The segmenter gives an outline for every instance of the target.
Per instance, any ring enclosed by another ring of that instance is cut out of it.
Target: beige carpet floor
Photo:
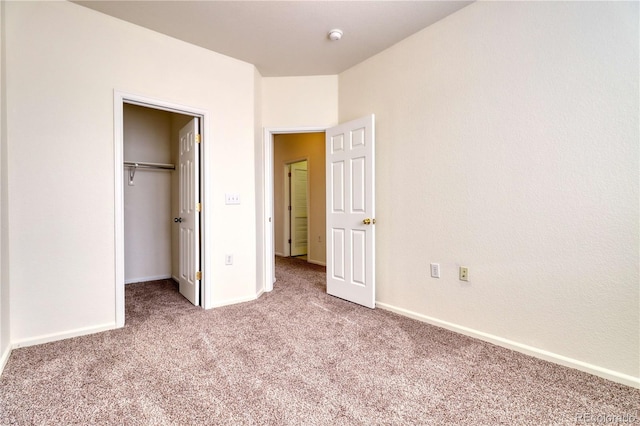
[[[606,424],[623,424],[624,419],[640,423],[640,391],[537,359],[378,309],[372,311],[325,294],[324,269],[299,260],[278,259],[276,289],[255,301],[206,311],[192,306],[179,295],[171,281],[129,285],[126,289],[126,327],[118,330],[14,350],[0,380],[0,423],[4,425],[462,425],[544,425],[589,424],[598,419],[611,421]]]

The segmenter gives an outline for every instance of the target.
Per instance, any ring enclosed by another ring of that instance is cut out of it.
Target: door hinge
[[[290,239],[288,239],[288,243],[291,244],[292,240]]]
[[[201,212],[202,210],[202,204],[200,203],[196,203],[196,211]]]
[[[200,134],[196,134],[195,138],[196,142],[197,143],[201,143],[201,136]]]
[[[292,210],[292,206],[288,206],[288,210],[291,211]]]
[[[196,280],[201,280],[202,278],[202,273],[201,271],[197,271],[196,274]]]
[[[292,175],[290,171],[288,174],[288,177],[291,177]]]

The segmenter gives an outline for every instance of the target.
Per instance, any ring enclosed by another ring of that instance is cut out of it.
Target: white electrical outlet
[[[225,257],[225,265],[233,265],[233,254],[226,254]]]
[[[240,195],[237,193],[226,193],[225,196],[225,204],[230,205],[236,205],[240,204]]]
[[[462,265],[459,269],[459,280],[464,281],[468,281],[468,268],[466,267],[462,267]]]
[[[431,263],[430,265],[431,273],[431,277],[436,278],[440,278],[440,265],[437,263]]]

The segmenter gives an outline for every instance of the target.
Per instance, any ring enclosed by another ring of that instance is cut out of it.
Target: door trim
[[[273,176],[274,170],[274,135],[279,134],[309,133],[324,132],[330,127],[299,127],[277,128],[264,128],[263,144],[264,146],[263,181],[264,185],[263,190],[264,195],[263,200],[264,214],[263,221],[264,225],[263,230],[263,250],[264,256],[263,261],[264,266],[263,273],[264,291],[269,292],[273,290],[273,284],[276,280],[275,273],[274,220],[274,180]]]
[[[211,223],[211,209],[205,206],[211,206],[210,195],[205,189],[210,179],[210,167],[211,161],[209,151],[205,146],[209,133],[210,114],[207,110],[122,91],[114,90],[114,174],[115,216],[114,220],[115,260],[115,316],[117,328],[123,327],[125,322],[124,257],[124,173],[123,158],[124,148],[123,105],[126,103],[150,108],[200,117],[202,121],[201,126],[202,137],[201,152],[201,178],[200,197],[204,207],[201,218],[201,269],[204,277],[201,283],[201,303],[204,310],[213,307],[212,294],[212,285],[209,275],[205,272],[211,270],[211,261],[208,255],[211,251],[210,236],[211,230],[207,224]]]
[[[288,211],[288,207],[291,203],[290,196],[290,177],[286,168],[290,168],[293,164],[304,161],[308,161],[307,156],[302,158],[290,161],[284,164],[284,217],[283,234],[279,237],[283,239],[284,245],[284,257],[291,257],[291,246],[288,242],[287,229],[289,232],[289,236],[291,236],[291,226],[290,215]],[[307,214],[309,215],[311,210],[309,205],[310,203],[308,195],[310,190],[309,187],[309,182],[307,182]],[[309,240],[310,237],[308,228],[307,233],[307,250],[308,252]]]
[[[291,242],[290,244],[291,233],[290,229],[291,225],[291,212],[288,208],[290,204],[290,180],[291,178],[289,174],[291,169],[291,163],[284,164],[284,194],[283,198],[284,202],[283,211],[283,222],[282,233],[279,237],[283,242],[283,257],[291,257]],[[274,219],[274,228],[275,226],[275,217]]]

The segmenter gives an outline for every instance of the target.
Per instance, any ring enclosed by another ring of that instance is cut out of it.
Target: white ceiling
[[[381,1],[316,1],[308,0],[286,1],[73,1],[78,4],[211,50],[254,64],[263,76],[336,75],[471,3],[471,1],[403,1],[399,0]],[[344,35],[341,41],[331,42],[326,35],[333,28],[343,29]]]

